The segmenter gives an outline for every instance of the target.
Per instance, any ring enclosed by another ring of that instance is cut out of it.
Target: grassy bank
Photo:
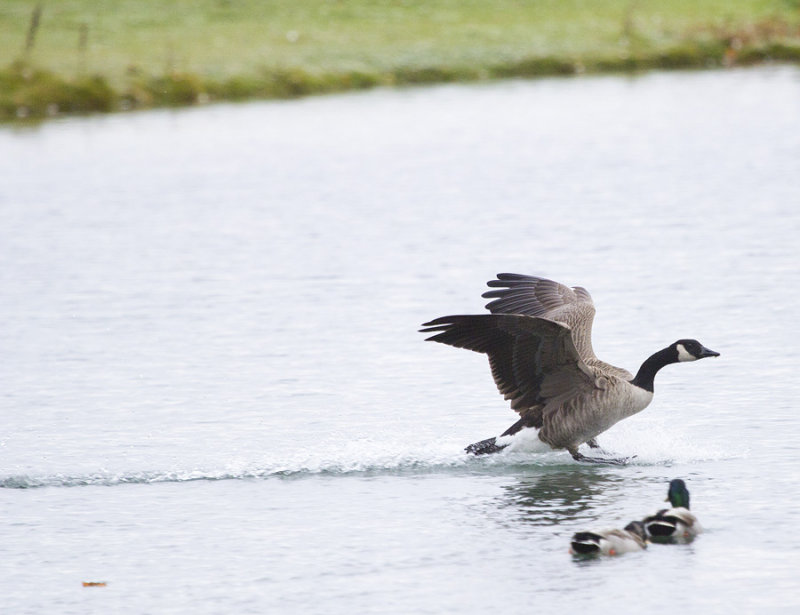
[[[800,0],[469,0],[117,0],[109,3],[92,0],[3,0],[0,11],[0,119],[196,103],[251,98],[281,98],[375,86],[594,72],[739,65],[769,60],[800,61]]]

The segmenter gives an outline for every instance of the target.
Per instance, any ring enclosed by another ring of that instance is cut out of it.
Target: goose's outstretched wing
[[[499,273],[496,280],[487,281],[488,286],[494,289],[484,293],[482,297],[494,299],[485,306],[492,314],[524,314],[530,316],[543,318],[565,324],[570,328],[575,347],[580,358],[589,365],[596,365],[607,372],[628,380],[634,377],[624,369],[599,361],[594,352],[591,339],[595,309],[590,293],[583,287],[570,287],[545,278],[509,273]]]
[[[493,377],[501,394],[511,401],[511,407],[523,415],[530,409],[542,410],[551,400],[560,403],[589,392],[595,389],[594,375],[576,351],[569,327],[555,321],[519,314],[485,314],[441,317],[424,324],[423,333],[435,333],[427,340],[488,354]]]
[[[496,280],[487,281],[487,285],[498,290],[487,291],[481,296],[495,299],[485,306],[493,313],[515,313],[558,320],[552,316],[564,311],[566,305],[570,311],[580,304],[594,305],[590,295],[586,288],[578,287],[571,288],[557,282],[540,277],[509,273],[499,273]]]

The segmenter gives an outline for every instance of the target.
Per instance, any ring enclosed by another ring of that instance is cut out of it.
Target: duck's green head
[[[667,500],[670,502],[673,508],[682,507],[688,509],[690,508],[690,495],[685,483],[682,479],[674,479],[670,482]]]

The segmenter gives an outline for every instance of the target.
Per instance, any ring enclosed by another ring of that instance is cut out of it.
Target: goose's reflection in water
[[[622,478],[611,470],[574,468],[567,469],[550,470],[520,477],[513,483],[501,486],[502,492],[498,498],[498,508],[508,512],[509,507],[518,511],[510,516],[517,522],[539,526],[557,525],[566,521],[595,521],[598,517],[597,511],[621,495]]]

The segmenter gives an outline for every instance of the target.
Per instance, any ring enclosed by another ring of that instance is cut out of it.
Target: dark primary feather
[[[496,280],[487,281],[488,286],[494,289],[484,293],[482,297],[495,299],[485,306],[491,313],[512,313],[544,318],[566,324],[572,331],[573,341],[581,359],[588,364],[596,362],[601,367],[625,379],[633,377],[625,371],[599,361],[594,353],[591,338],[595,309],[589,292],[583,287],[569,287],[553,280],[532,276],[508,273],[499,273]]]
[[[488,354],[493,377],[499,390],[511,403],[511,407],[519,412],[546,404],[552,398],[590,390],[595,386],[593,376],[578,354],[569,327],[551,320],[516,314],[450,315],[425,323],[423,333],[435,333],[428,340]]]
[[[491,313],[506,313],[525,314],[531,316],[546,316],[553,311],[566,305],[580,303],[592,303],[591,297],[586,289],[579,287],[570,288],[557,282],[539,277],[508,273],[499,273],[496,280],[487,281],[487,286],[500,289],[485,292],[482,296],[486,298],[496,298],[485,306]]]

